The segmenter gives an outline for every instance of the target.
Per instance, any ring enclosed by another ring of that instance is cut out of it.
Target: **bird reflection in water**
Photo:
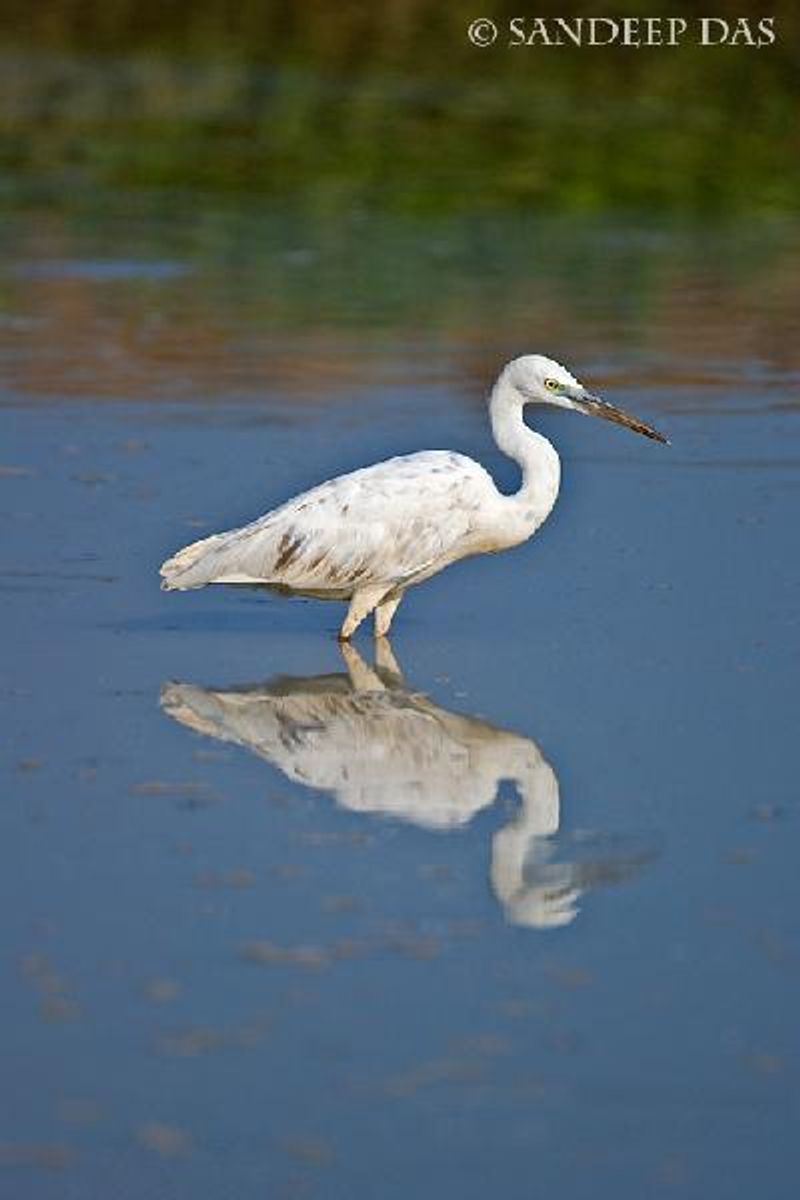
[[[161,690],[161,706],[170,717],[198,732],[249,749],[272,764],[293,782],[331,794],[339,805],[353,812],[386,815],[430,830],[445,831],[465,827],[478,812],[494,804],[505,780],[515,784],[520,803],[514,818],[492,836],[489,879],[509,923],[541,929],[567,925],[577,916],[581,894],[598,885],[622,882],[657,855],[653,840],[623,835],[559,834],[560,804],[557,776],[533,740],[473,717],[447,710],[406,685],[387,638],[376,639],[375,663],[371,668],[350,643],[340,646],[348,673],[301,677],[277,677],[265,683],[218,689],[168,681]]]

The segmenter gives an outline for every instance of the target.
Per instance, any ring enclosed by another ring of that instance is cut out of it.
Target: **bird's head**
[[[638,433],[665,444],[669,444],[666,437],[646,423],[592,394],[565,368],[554,360],[542,355],[525,355],[511,361],[504,370],[508,380],[521,397],[524,403],[546,404],[597,416],[622,425]]]

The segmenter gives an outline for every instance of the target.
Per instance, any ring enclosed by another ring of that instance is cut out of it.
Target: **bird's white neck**
[[[531,525],[530,533],[545,520],[556,501],[560,482],[560,463],[558,455],[551,443],[542,435],[530,429],[523,420],[523,402],[517,390],[503,373],[493,388],[489,403],[490,420],[494,438],[500,450],[518,463],[522,472],[522,486],[518,492],[504,499],[518,511],[522,520]]]

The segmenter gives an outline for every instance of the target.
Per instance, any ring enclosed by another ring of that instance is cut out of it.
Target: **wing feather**
[[[466,553],[478,529],[480,512],[494,486],[489,475],[474,460],[446,451],[432,451],[395,458],[331,480],[300,495],[246,526],[207,538],[181,550],[161,567],[165,587],[184,589],[215,582],[251,582],[275,584],[298,590],[351,592],[360,586],[378,582],[396,586]]]

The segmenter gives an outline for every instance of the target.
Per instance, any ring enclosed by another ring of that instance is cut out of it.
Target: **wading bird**
[[[386,634],[406,589],[425,580],[457,560],[480,553],[501,551],[526,541],[540,527],[554,506],[560,484],[560,459],[550,441],[524,424],[523,411],[527,404],[544,404],[599,416],[666,444],[668,439],[647,424],[589,393],[562,365],[540,354],[515,358],[504,367],[491,392],[489,410],[492,432],[499,449],[520,464],[523,484],[514,495],[501,494],[489,473],[471,458],[451,451],[426,451],[398,457],[334,478],[292,499],[244,527],[206,537],[180,550],[160,567],[164,590],[198,588],[210,583],[264,585],[288,593],[350,602],[339,636],[346,641],[373,610],[376,637]]]

